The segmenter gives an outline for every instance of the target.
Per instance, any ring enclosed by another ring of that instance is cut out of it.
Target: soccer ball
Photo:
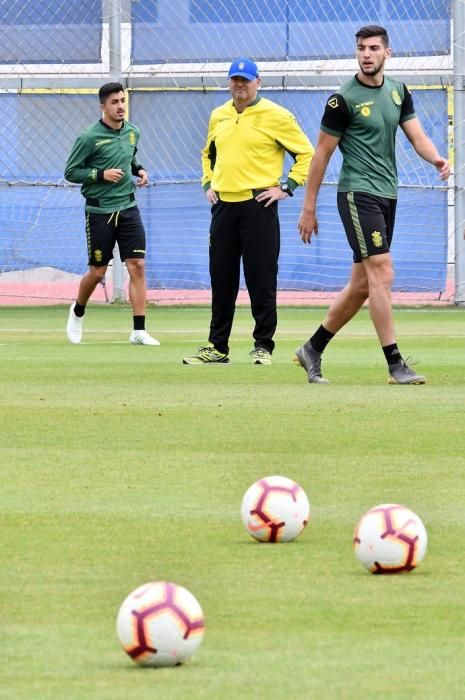
[[[151,582],[141,586],[128,595],[121,605],[117,618],[117,635],[123,648],[136,664],[150,667],[179,665],[188,659],[200,645],[204,634],[204,618],[202,610],[196,598],[186,589],[173,583],[165,582]]]
[[[281,476],[270,476],[261,479],[252,484],[243,497],[241,512],[243,524],[249,533],[256,539],[263,542],[284,542],[293,540],[300,534],[307,524],[310,512],[310,505],[306,494],[299,484],[288,478]]]
[[[427,535],[426,530],[419,516],[404,506],[396,504],[382,504],[371,508],[361,519],[354,530],[353,544],[356,556],[363,565],[374,574],[391,574],[408,572],[414,569],[424,558],[427,547]]]

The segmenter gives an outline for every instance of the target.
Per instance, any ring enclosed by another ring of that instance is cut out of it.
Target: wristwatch
[[[281,183],[280,185],[280,189],[291,197],[293,196],[293,192],[291,188],[288,184],[289,183]]]

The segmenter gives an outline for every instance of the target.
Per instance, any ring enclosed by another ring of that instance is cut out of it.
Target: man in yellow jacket
[[[241,258],[255,324],[253,349],[250,354],[253,364],[271,364],[277,320],[276,299],[280,231],[278,213],[278,201],[293,196],[294,188],[304,184],[314,149],[291,112],[258,94],[260,80],[257,65],[250,58],[239,58],[231,64],[228,75],[229,90],[233,98],[211,112],[206,145],[202,151],[203,187],[208,201],[212,206],[209,255],[212,296],[212,313],[208,343],[194,355],[183,359],[184,364],[229,363],[229,342],[239,287]],[[285,179],[281,181],[286,151],[294,161]]]

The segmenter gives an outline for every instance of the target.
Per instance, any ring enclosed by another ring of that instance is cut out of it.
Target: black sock
[[[387,346],[382,347],[388,365],[394,365],[402,359],[400,352],[396,343],[394,343]]]
[[[314,349],[321,354],[335,334],[329,331],[321,324],[315,333],[310,339],[309,341]]]
[[[145,315],[137,315],[133,316],[133,326],[134,330],[145,330]]]
[[[80,305],[76,300],[74,307],[74,314],[78,317],[83,317],[85,313],[86,305]]]

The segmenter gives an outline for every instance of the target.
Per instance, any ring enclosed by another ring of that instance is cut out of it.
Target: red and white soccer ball
[[[189,658],[201,644],[205,628],[203,612],[196,598],[186,589],[173,583],[165,582],[150,582],[134,590],[122,603],[117,618],[117,635],[123,648],[136,664],[148,667],[180,665]]]
[[[353,544],[356,556],[363,565],[374,574],[392,574],[408,572],[414,569],[424,558],[427,547],[427,532],[419,516],[404,506],[396,504],[382,504],[371,508],[361,519],[354,530]]]
[[[269,476],[256,481],[246,492],[243,498],[241,512],[243,524],[250,534],[256,539],[263,542],[285,542],[293,540],[301,533],[308,523],[310,512],[310,505],[306,493],[295,481],[283,476]]]

